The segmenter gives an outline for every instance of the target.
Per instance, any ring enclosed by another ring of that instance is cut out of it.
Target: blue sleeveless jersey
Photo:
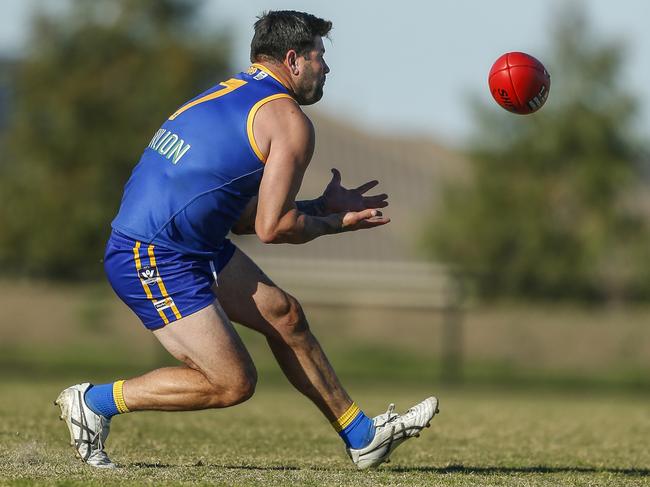
[[[116,230],[133,239],[169,248],[184,254],[211,257],[217,253],[226,236],[252,197],[257,195],[264,167],[264,158],[254,140],[252,126],[255,113],[264,103],[279,98],[291,98],[286,88],[263,66],[254,64],[249,70],[213,87],[180,107],[158,130],[145,150],[126,185],[120,209],[111,226]]]

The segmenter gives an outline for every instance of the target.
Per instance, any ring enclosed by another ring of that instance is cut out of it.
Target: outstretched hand
[[[323,194],[325,206],[327,213],[358,212],[368,209],[374,209],[388,207],[387,194],[381,194],[369,196],[364,196],[365,193],[380,183],[376,180],[367,182],[354,189],[346,189],[341,184],[341,174],[336,168],[332,168],[332,177]]]
[[[366,209],[358,212],[348,212],[343,215],[341,229],[344,231],[354,231],[356,230],[373,228],[379,226],[384,225],[390,222],[389,218],[383,216],[381,211],[374,209]]]

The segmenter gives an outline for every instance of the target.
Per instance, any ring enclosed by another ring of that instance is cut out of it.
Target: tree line
[[[595,33],[578,7],[570,7],[559,15],[549,51],[540,56],[551,72],[552,86],[548,104],[534,116],[514,116],[496,107],[476,104],[476,132],[466,146],[472,169],[466,181],[445,187],[442,210],[430,217],[423,241],[430,258],[451,264],[463,274],[479,296],[604,301],[650,298],[650,264],[648,211],[644,204],[648,172],[647,142],[634,135],[633,125],[639,100],[622,84],[626,46]],[[36,17],[27,54],[18,64],[12,78],[11,111],[0,137],[4,156],[0,161],[0,267],[4,275],[23,275],[64,279],[89,279],[101,276],[103,248],[125,183],[142,150],[164,120],[179,104],[229,75],[230,42],[227,35],[198,36],[195,28],[198,12],[196,3],[185,0],[76,0],[64,17]]]

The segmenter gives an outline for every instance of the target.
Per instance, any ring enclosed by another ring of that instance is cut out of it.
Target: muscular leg
[[[251,359],[242,342],[218,302],[210,306],[170,324],[154,332],[161,343],[173,356],[187,365],[157,369],[142,376],[125,381],[123,389],[125,403],[131,411],[140,410],[189,410],[230,406],[245,401],[253,394],[256,381],[256,372]]]
[[[265,335],[270,347],[283,371],[294,387],[314,402],[331,423],[340,417],[351,405],[352,401],[342,386],[319,343],[310,330],[302,309],[296,299],[275,285],[248,256],[238,249],[218,277],[218,285],[214,290],[225,311],[230,319]]]

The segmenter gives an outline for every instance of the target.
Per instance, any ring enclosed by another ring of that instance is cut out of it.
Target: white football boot
[[[418,437],[422,428],[430,426],[430,422],[434,415],[439,412],[438,407],[438,400],[434,397],[430,397],[414,406],[402,415],[394,413],[394,404],[390,404],[386,413],[372,418],[376,429],[374,437],[370,444],[363,448],[358,449],[348,448],[346,450],[351,459],[360,470],[378,466],[383,462],[387,462],[392,451],[406,440],[412,437]]]
[[[70,432],[71,444],[75,449],[76,456],[89,465],[100,468],[117,468],[104,451],[104,444],[109,433],[111,420],[92,411],[85,402],[84,395],[91,384],[84,383],[72,386],[62,391],[54,403],[61,408],[60,419],[65,421]]]

